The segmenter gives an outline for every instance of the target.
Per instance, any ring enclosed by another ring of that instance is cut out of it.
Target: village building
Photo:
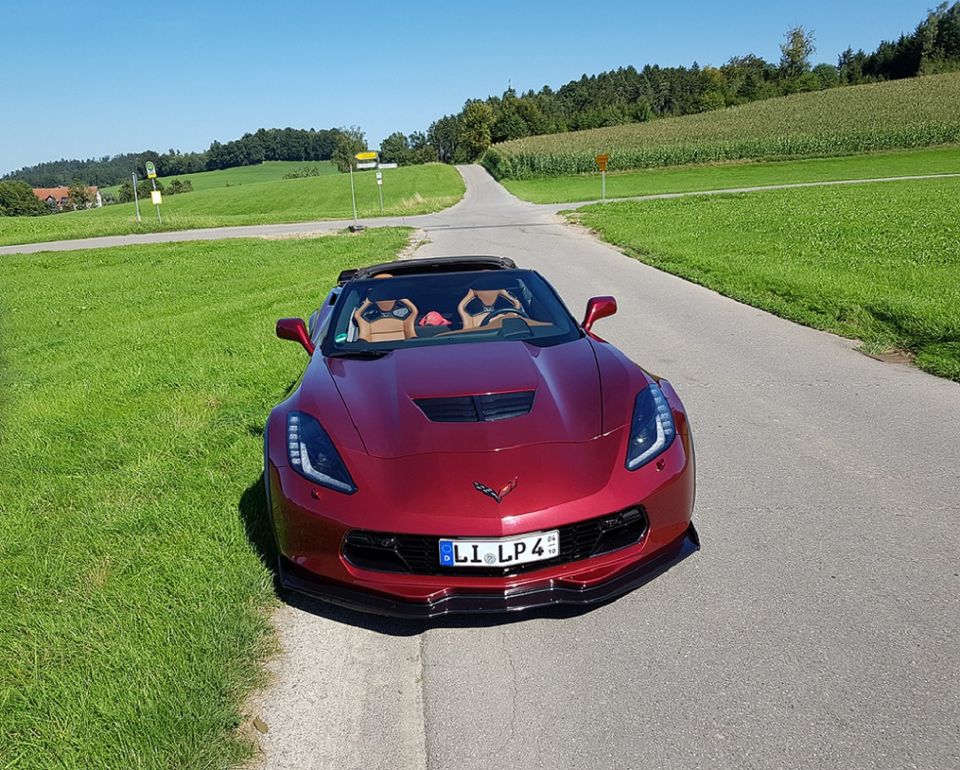
[[[33,192],[38,198],[49,206],[59,211],[71,208],[73,207],[69,200],[69,187],[65,186],[59,186],[50,188],[33,188]],[[97,186],[88,186],[87,189],[90,200],[86,208],[97,207],[102,207],[103,203],[102,196]]]

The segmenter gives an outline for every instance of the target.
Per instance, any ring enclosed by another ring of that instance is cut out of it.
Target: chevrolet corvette
[[[683,404],[669,382],[644,370],[592,331],[595,323],[618,309],[613,297],[594,297],[579,324],[544,277],[503,257],[448,257],[408,260],[345,271],[309,321],[288,317],[277,321],[277,336],[298,342],[311,357],[298,383],[270,415],[264,433],[264,477],[268,510],[277,547],[280,585],[339,605],[381,614],[427,618],[453,613],[509,612],[558,605],[589,605],[609,601],[647,582],[700,548],[692,520],[695,492],[694,443]]]

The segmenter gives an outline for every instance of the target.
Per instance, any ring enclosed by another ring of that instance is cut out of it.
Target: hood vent
[[[488,422],[516,417],[528,414],[532,408],[535,390],[504,393],[454,397],[422,398],[413,400],[429,420],[436,422]]]

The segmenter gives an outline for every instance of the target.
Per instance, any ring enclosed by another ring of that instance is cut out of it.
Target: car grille
[[[506,576],[580,560],[617,550],[640,542],[647,529],[647,515],[641,505],[617,513],[564,526],[559,528],[560,552],[556,558],[517,566],[486,568],[440,568],[439,563],[439,536],[411,535],[355,530],[348,533],[343,544],[343,555],[354,566],[366,569],[422,575]]]
[[[535,390],[505,393],[452,397],[418,398],[413,401],[432,422],[476,422],[493,421],[525,415],[531,412]]]

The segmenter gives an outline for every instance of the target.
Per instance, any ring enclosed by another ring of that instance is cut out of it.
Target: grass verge
[[[277,181],[205,190],[165,197],[161,209],[163,224],[158,224],[155,210],[148,200],[141,202],[142,223],[137,225],[133,203],[119,204],[96,209],[38,217],[0,217],[0,245],[40,242],[112,235],[239,225],[267,224],[332,219],[348,219],[352,217],[350,178],[346,173]],[[456,203],[464,194],[464,184],[456,168],[443,164],[426,164],[383,171],[384,215],[413,215],[440,210]],[[380,216],[379,197],[374,173],[355,173],[355,185],[359,215],[363,217]]]
[[[738,300],[804,324],[862,340],[865,349],[874,352],[900,348],[916,354],[915,364],[932,373],[960,381],[960,178],[826,188],[815,188],[589,206],[572,216],[641,261],[706,286]]]
[[[258,661],[271,647],[267,608],[273,600],[271,577],[257,551],[265,547],[261,425],[305,364],[303,350],[272,336],[276,317],[310,313],[343,268],[390,259],[406,244],[406,230],[394,229],[315,239],[212,241],[6,257],[0,260],[0,317],[3,331],[0,475],[0,711],[3,715],[0,767],[27,770],[107,768],[212,768],[242,760],[250,750],[238,732],[240,700],[260,676]]]
[[[607,197],[612,198],[781,184],[949,173],[960,173],[960,146],[951,145],[931,149],[788,161],[754,162],[738,162],[652,169],[608,174],[606,182]],[[600,174],[590,174],[501,181],[510,192],[524,200],[536,203],[560,203],[600,199]]]

